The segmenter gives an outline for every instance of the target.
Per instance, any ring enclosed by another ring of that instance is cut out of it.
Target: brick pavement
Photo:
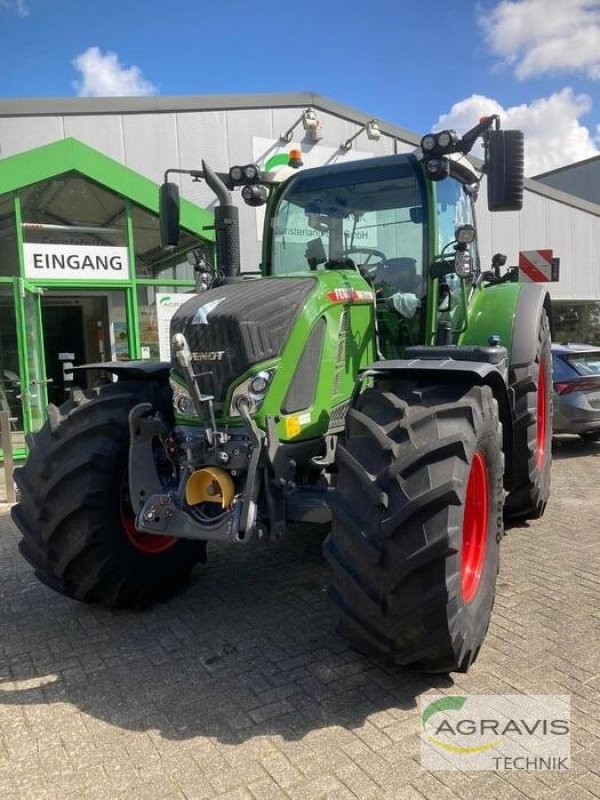
[[[210,567],[200,568],[191,589],[173,601],[144,613],[110,612],[64,599],[39,584],[17,552],[17,533],[0,505],[0,799],[5,800],[178,800],[375,799],[412,800],[539,799],[581,800],[600,796],[600,558],[598,554],[600,447],[565,438],[555,454],[552,498],[545,519],[510,531],[502,546],[502,568],[493,622],[478,662],[467,676],[427,677],[400,670],[385,670],[349,650],[334,634],[334,617],[323,593],[328,574],[315,535],[264,548],[213,547]],[[572,768],[568,773],[428,773],[419,768],[416,697],[431,690],[453,693],[570,693],[573,707]]]

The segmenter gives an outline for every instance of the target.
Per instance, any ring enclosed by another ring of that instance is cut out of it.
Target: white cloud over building
[[[484,32],[486,40],[493,52],[512,67],[515,76],[521,80],[547,74],[566,73],[580,74],[594,80],[600,79],[600,2],[596,0],[502,0],[492,10],[480,11],[479,22]]]
[[[481,95],[473,95],[454,104],[448,112],[440,116],[432,130],[451,128],[462,134],[475,125],[481,116],[499,114],[503,128],[523,130],[525,135],[525,171],[527,175],[534,175],[596,155],[598,151],[595,138],[587,127],[579,119],[591,110],[591,100],[586,94],[577,95],[568,87],[547,97],[535,99],[531,103],[504,108],[497,100]],[[473,149],[473,154],[482,157],[481,147]]]
[[[138,66],[124,67],[119,61],[117,54],[109,51],[103,53],[98,47],[92,46],[77,56],[72,62],[81,77],[72,84],[80,97],[136,96],[145,96],[157,94],[158,90],[156,86],[144,78],[141,70]]]

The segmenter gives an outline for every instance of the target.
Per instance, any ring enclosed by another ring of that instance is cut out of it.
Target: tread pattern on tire
[[[50,405],[48,420],[40,431],[29,437],[30,454],[24,466],[15,472],[15,480],[20,491],[19,503],[12,508],[12,518],[21,532],[20,552],[34,568],[37,577],[52,589],[79,600],[111,607],[142,608],[171,596],[187,583],[195,563],[205,557],[205,543],[181,540],[163,553],[150,554],[139,551],[127,538],[120,521],[121,480],[126,468],[129,438],[128,413],[139,402],[151,402],[155,408],[166,407],[159,385],[151,382],[122,381],[77,394],[77,399],[68,401],[59,408]]]
[[[494,600],[499,543],[502,536],[503,460],[497,405],[489,387],[382,385],[365,390],[348,416],[345,442],[339,444],[338,499],[335,503],[332,530],[324,544],[324,553],[332,569],[330,596],[339,609],[341,631],[357,650],[430,671],[465,671],[475,659],[486,632]],[[460,563],[463,505],[470,464],[476,449],[485,454],[489,481],[490,513],[486,562],[479,592],[468,607],[463,601],[460,586]]]

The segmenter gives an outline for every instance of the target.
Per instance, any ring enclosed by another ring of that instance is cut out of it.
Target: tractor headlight
[[[467,224],[460,226],[456,229],[455,234],[456,241],[460,244],[471,244],[475,240],[476,236],[476,232],[475,227],[471,225]]]
[[[425,135],[421,140],[421,148],[423,152],[428,155],[436,155],[440,156],[450,152],[455,152],[459,143],[458,136],[454,130],[445,130],[438,133],[433,133]]]
[[[258,169],[255,164],[249,164],[243,168],[243,176],[245,181],[251,182],[257,180],[258,176]]]
[[[439,158],[435,157],[436,158],[426,158],[424,164],[427,176],[431,181],[440,181],[446,178],[450,173],[450,163],[448,159],[443,157]]]
[[[252,394],[258,397],[263,397],[268,387],[270,379],[270,376],[268,372],[264,371],[257,374],[250,382],[249,387]]]
[[[242,182],[243,178],[243,168],[240,166],[232,166],[229,171],[229,176],[232,183],[238,183]]]
[[[273,377],[276,368],[266,370],[262,370],[256,374],[247,379],[237,386],[233,392],[230,407],[230,416],[240,416],[239,405],[244,404],[248,409],[249,413],[255,413],[261,406]]]
[[[193,398],[187,388],[170,377],[169,381],[173,394],[173,406],[177,414],[186,417],[197,417],[198,415]]]
[[[421,148],[424,153],[429,153],[433,151],[436,147],[437,143],[436,138],[433,134],[428,134],[422,138],[421,143]]]
[[[256,207],[263,205],[267,202],[268,196],[265,186],[253,184],[254,185],[245,185],[242,189],[241,194],[247,205]]]
[[[466,278],[470,276],[472,271],[472,262],[470,253],[466,250],[457,250],[455,258],[455,263],[454,267],[456,275],[461,278]]]
[[[453,130],[445,130],[437,135],[437,142],[440,149],[445,150],[449,148],[454,148],[458,143],[458,138],[456,132]]]

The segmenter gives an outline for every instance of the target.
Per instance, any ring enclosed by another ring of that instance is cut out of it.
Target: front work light
[[[239,166],[237,165],[230,168],[229,173],[230,182],[235,185],[241,185],[255,183],[259,177],[259,172],[258,167],[254,164],[250,164],[245,166]]]
[[[440,181],[446,178],[450,173],[450,164],[448,159],[444,158],[428,158],[424,164],[427,176],[431,181]]]
[[[470,276],[472,271],[472,262],[470,254],[467,250],[457,250],[455,257],[455,262],[454,267],[456,275],[460,278],[466,278]]]
[[[436,137],[432,134],[428,134],[422,138],[421,143],[421,148],[424,153],[429,153],[434,151],[437,144]]]
[[[458,243],[463,244],[471,244],[475,240],[476,236],[476,231],[474,226],[467,224],[457,227],[455,234],[455,238]]]
[[[249,164],[243,168],[243,176],[245,181],[252,182],[257,180],[258,176],[258,169],[255,164]]]
[[[256,184],[246,185],[242,188],[241,194],[244,201],[250,206],[259,206],[264,205],[267,201],[268,195],[267,190],[264,186]]]
[[[229,171],[229,175],[231,182],[235,184],[242,182],[243,178],[243,168],[240,166],[232,166]]]
[[[454,153],[460,150],[460,140],[454,130],[446,130],[441,132],[428,134],[421,139],[421,148],[423,152],[428,155],[433,155],[442,156],[450,153]]]
[[[447,130],[442,132],[437,135],[437,140],[438,148],[442,150],[446,151],[449,147],[454,146],[458,143],[458,138],[456,132],[452,130]]]

